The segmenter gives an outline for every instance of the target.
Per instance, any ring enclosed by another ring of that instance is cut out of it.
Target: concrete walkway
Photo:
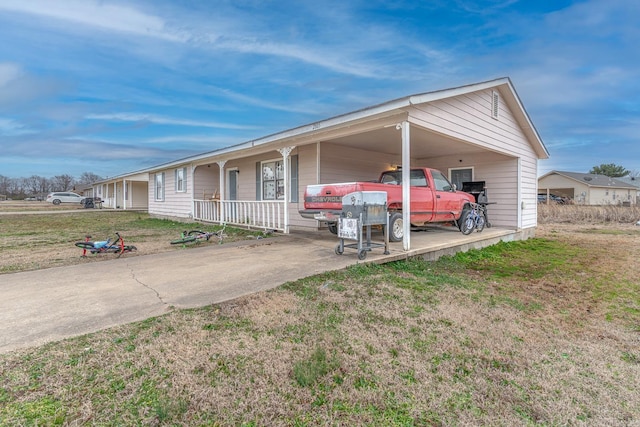
[[[210,245],[152,255],[116,258],[108,261],[10,274],[0,275],[0,353],[79,335],[163,314],[174,308],[190,308],[221,302],[275,287],[284,283],[328,271],[340,269],[359,262],[355,251],[348,249],[342,257],[335,254],[334,249],[338,241],[336,237],[325,233],[296,234],[234,244]],[[457,231],[412,234],[412,246],[417,248],[408,253],[403,252],[401,244],[393,244],[390,255],[383,255],[383,250],[377,248],[367,254],[366,262],[386,262],[417,255],[424,256],[486,246],[501,240],[513,240],[514,231],[491,229],[465,237]]]

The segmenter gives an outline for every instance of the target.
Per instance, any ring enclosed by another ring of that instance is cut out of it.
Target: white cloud
[[[162,125],[174,125],[194,127],[202,127],[226,129],[246,130],[251,129],[257,129],[253,126],[239,125],[228,123],[213,122],[184,119],[178,119],[151,114],[129,113],[116,113],[112,114],[95,114],[87,115],[85,119],[94,120],[113,121],[136,122],[147,122]]]
[[[108,30],[160,38],[175,41],[184,41],[183,37],[177,33],[168,31],[162,18],[147,14],[130,7],[93,0],[69,0],[61,1],[39,0],[2,0],[0,4],[0,10],[22,13],[71,22],[87,26]]]

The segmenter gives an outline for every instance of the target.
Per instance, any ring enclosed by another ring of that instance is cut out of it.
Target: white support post
[[[290,168],[289,161],[289,156],[294,147],[283,147],[277,151],[283,156],[284,174],[284,213],[284,233],[287,234],[289,233],[289,213],[288,209],[289,203],[289,194],[290,190],[289,177]]]
[[[223,204],[226,199],[225,182],[225,171],[224,167],[227,161],[223,160],[224,161],[218,161],[217,163],[219,167],[219,180],[220,188],[219,192],[220,196],[219,201],[220,199],[220,223],[226,222],[224,209]]]
[[[113,186],[113,208],[116,209],[117,209],[117,181],[114,181]]]
[[[128,195],[126,189],[127,183],[126,179],[123,179],[123,210],[127,210],[127,197]]]
[[[191,217],[194,218],[196,214],[195,205],[196,204],[195,199],[195,174],[196,166],[193,164],[191,164],[191,175],[190,173],[191,179],[191,207],[192,205],[191,213]]]
[[[410,251],[410,202],[410,173],[411,169],[410,152],[410,125],[408,121],[404,121],[399,125],[402,131],[402,177],[403,213],[403,247],[404,251]]]

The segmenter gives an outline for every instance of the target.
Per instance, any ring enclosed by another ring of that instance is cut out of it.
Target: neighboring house
[[[149,174],[145,171],[126,174],[104,179],[93,184],[93,191],[94,197],[102,198],[104,207],[116,209],[131,210],[146,210],[148,207],[148,188]]]
[[[460,188],[463,181],[483,181],[489,194],[491,223],[495,226],[515,229],[525,238],[533,234],[537,223],[537,160],[548,158],[548,153],[508,77],[491,81],[405,97],[226,148],[153,167],[145,170],[148,174],[148,210],[151,215],[240,224],[289,231],[290,227],[297,229],[317,229],[323,225],[314,220],[304,219],[297,212],[303,208],[305,186],[311,184],[376,179],[382,171],[397,166],[426,166],[440,169]],[[118,178],[131,180],[131,175]]]
[[[558,171],[552,171],[538,178],[538,194],[550,194],[571,199],[575,204],[599,205],[636,204],[639,200],[638,196],[639,192],[639,187],[621,178],[611,178],[607,176],[585,173]]]

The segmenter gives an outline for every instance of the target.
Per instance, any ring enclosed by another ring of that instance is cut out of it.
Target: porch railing
[[[193,218],[200,221],[220,223],[281,231],[285,231],[284,216],[285,205],[283,201],[247,201],[225,200],[194,200],[194,207]]]

